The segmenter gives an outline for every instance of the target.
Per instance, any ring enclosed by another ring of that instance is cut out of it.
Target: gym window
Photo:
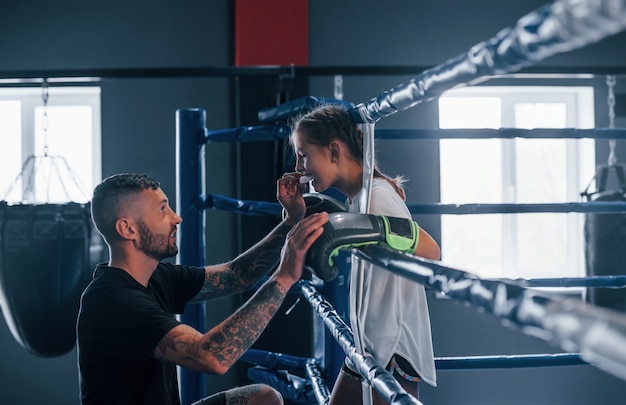
[[[85,202],[90,199],[93,186],[99,182],[101,177],[101,160],[100,87],[47,87],[47,100],[44,106],[44,88],[23,88],[0,88],[0,131],[3,146],[0,150],[0,168],[3,174],[0,178],[0,197],[9,202],[47,202],[51,203],[72,201]],[[29,158],[36,158],[37,166],[29,165],[30,170],[34,167],[34,176],[28,177],[26,172],[22,174],[22,168]],[[54,164],[48,165],[51,160]]]
[[[441,179],[441,200],[442,204],[495,203],[548,203],[581,202],[580,194],[595,174],[595,148],[593,139],[460,139],[440,140]],[[448,265],[471,272],[485,278],[522,278],[579,277],[585,275],[584,254],[583,214],[578,213],[525,213],[517,214],[442,215],[442,259]],[[484,87],[461,88],[447,92],[439,99],[440,128],[594,128],[593,88],[589,87]]]

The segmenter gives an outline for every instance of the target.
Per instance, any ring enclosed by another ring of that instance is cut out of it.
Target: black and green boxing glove
[[[324,232],[313,244],[306,255],[305,268],[324,281],[334,280],[338,273],[338,269],[333,259],[341,249],[347,249],[372,244],[382,243],[398,252],[413,253],[419,241],[419,228],[416,222],[410,219],[378,215],[340,212],[338,213],[329,213],[329,220],[324,226]]]
[[[314,213],[325,212],[330,213],[341,212],[345,212],[345,204],[343,204],[334,198],[325,194],[321,193],[305,193],[303,197],[306,207],[306,212],[305,216],[308,216]]]

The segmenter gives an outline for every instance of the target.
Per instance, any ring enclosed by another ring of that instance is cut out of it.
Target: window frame
[[[515,105],[527,102],[566,103],[566,128],[593,128],[595,124],[594,120],[594,89],[590,86],[505,86],[477,86],[455,89],[444,93],[440,98],[453,97],[496,97],[500,99],[501,128],[515,128]],[[567,174],[566,194],[568,201],[580,201],[580,194],[595,171],[595,152],[595,144],[593,139],[565,139]],[[566,277],[579,277],[585,275],[584,244],[584,216],[576,213],[562,214],[556,213],[553,215],[566,215],[566,247],[565,268],[558,271],[560,275]],[[516,278],[535,278],[526,276],[519,270],[517,222],[524,214],[502,214],[502,234],[501,277]],[[516,198],[516,139],[501,139],[502,203],[516,203]],[[442,203],[474,203],[471,201],[442,201]],[[443,165],[446,160],[443,147],[440,158]],[[445,225],[442,220],[442,239],[445,239]],[[442,245],[445,263],[445,244]],[[441,140],[441,142],[453,142],[456,140]],[[480,269],[469,269],[475,271],[480,275]],[[442,114],[440,105],[440,120]],[[446,187],[442,182],[441,187]]]
[[[91,110],[91,184],[87,186],[85,191],[89,193],[92,185],[98,184],[101,180],[102,174],[101,123],[101,87],[91,84],[87,86],[50,86],[46,87],[48,95],[47,102],[47,107],[89,106]],[[11,181],[20,174],[27,159],[32,156],[44,156],[44,150],[35,150],[36,132],[37,110],[44,106],[44,87],[0,87],[0,101],[9,100],[16,100],[20,102],[21,152],[21,164],[16,173],[11,177]]]

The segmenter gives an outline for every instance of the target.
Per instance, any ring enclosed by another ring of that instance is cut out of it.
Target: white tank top
[[[436,378],[429,312],[424,286],[365,262],[363,302],[357,315],[362,329],[364,350],[372,355],[383,368],[387,365],[393,355],[397,354],[408,360],[424,382],[436,387]],[[387,180],[375,178],[372,183],[370,199],[370,214],[411,218],[411,214],[407,206]],[[360,212],[358,194],[347,206],[349,212]],[[356,297],[355,288],[350,288],[350,305],[353,312]],[[350,283],[355,286],[355,274],[351,274]]]

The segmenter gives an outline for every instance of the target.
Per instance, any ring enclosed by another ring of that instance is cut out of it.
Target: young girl
[[[364,350],[389,370],[408,393],[418,398],[418,381],[422,380],[435,386],[436,380],[429,315],[424,287],[366,262],[364,273],[364,286],[360,313],[356,314],[362,329]],[[363,133],[345,108],[340,106],[327,105],[318,108],[296,121],[290,140],[296,154],[296,170],[311,178],[313,188],[319,193],[333,186],[347,196],[347,211],[360,212],[359,202],[363,181]],[[411,213],[406,205],[402,178],[392,178],[380,172],[375,165],[370,197],[370,214],[411,218]],[[333,388],[329,405],[362,403],[361,377],[346,358]],[[418,244],[414,254],[425,258],[440,260],[440,248],[430,235],[420,228]],[[374,405],[387,403],[374,391],[373,400]],[[352,305],[355,292],[350,290]]]

